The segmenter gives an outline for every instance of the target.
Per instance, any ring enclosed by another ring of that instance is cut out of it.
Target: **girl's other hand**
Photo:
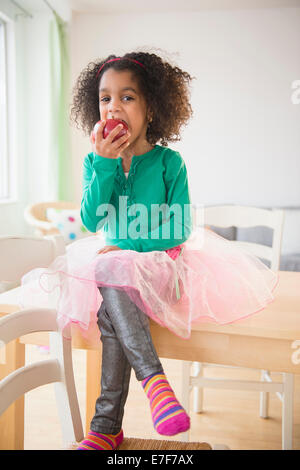
[[[116,250],[120,250],[122,249],[115,245],[111,246],[106,246],[99,250],[98,253],[99,254],[103,254],[110,251]]]
[[[92,149],[94,153],[105,158],[118,158],[123,151],[127,148],[129,144],[128,140],[130,136],[129,131],[123,136],[118,139],[114,142],[112,142],[123,126],[121,124],[115,127],[104,140],[103,135],[103,131],[106,121],[107,120],[102,120],[93,136],[93,131],[90,136],[90,140],[92,144]]]

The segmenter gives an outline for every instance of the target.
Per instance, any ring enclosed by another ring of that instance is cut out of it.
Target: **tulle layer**
[[[97,321],[97,313],[103,300],[98,287],[105,286],[124,290],[135,304],[146,314],[160,325],[166,327],[181,338],[189,339],[192,325],[200,322],[231,323],[258,312],[275,299],[273,292],[278,282],[279,274],[271,270],[259,259],[208,229],[194,231],[188,240],[171,252],[162,251],[138,252],[131,250],[115,250],[102,254],[97,253],[105,244],[104,240],[96,235],[79,240],[67,246],[65,254],[57,257],[49,267],[35,269],[26,274],[22,279],[19,302],[23,308],[34,306],[56,308],[59,328],[63,328],[71,323],[76,323],[83,332],[87,332],[92,323]]]

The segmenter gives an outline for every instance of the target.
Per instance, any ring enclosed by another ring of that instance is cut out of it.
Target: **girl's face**
[[[127,123],[129,130],[131,134],[128,140],[131,146],[135,147],[139,146],[145,142],[149,115],[147,115],[147,108],[145,99],[139,89],[138,84],[129,70],[117,71],[111,68],[104,73],[101,79],[99,87],[99,104],[100,118],[105,120],[113,118],[123,120]]]

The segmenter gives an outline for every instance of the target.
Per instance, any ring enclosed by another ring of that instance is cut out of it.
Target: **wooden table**
[[[281,372],[300,374],[300,272],[288,272],[280,271],[279,276],[279,282],[274,292],[275,300],[262,311],[246,319],[225,326],[209,323],[194,325],[190,339],[186,340],[181,339],[150,320],[151,332],[158,355],[162,357],[175,359],[237,366]],[[87,363],[86,426],[87,431],[94,412],[95,401],[100,393],[101,345],[97,324],[88,341],[73,329],[72,347],[87,350]],[[9,408],[0,418],[0,449],[23,449],[24,421],[24,399],[22,398],[13,404]],[[26,344],[48,344],[48,333],[34,333],[23,337],[9,344],[6,349],[5,361],[0,357],[0,378],[24,364],[25,353],[24,349]],[[8,314],[19,310],[16,300],[17,288],[0,295],[0,315]]]

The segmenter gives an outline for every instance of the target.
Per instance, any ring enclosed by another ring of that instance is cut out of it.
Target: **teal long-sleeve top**
[[[121,249],[145,252],[157,250],[162,251],[175,247],[187,240],[192,232],[192,223],[191,206],[187,170],[184,161],[179,152],[156,144],[153,149],[145,154],[132,157],[130,169],[127,180],[123,170],[121,157],[114,159],[106,158],[90,152],[85,158],[83,165],[83,192],[81,204],[81,218],[84,225],[88,230],[94,233],[100,230],[104,233],[105,245],[116,245]]]

